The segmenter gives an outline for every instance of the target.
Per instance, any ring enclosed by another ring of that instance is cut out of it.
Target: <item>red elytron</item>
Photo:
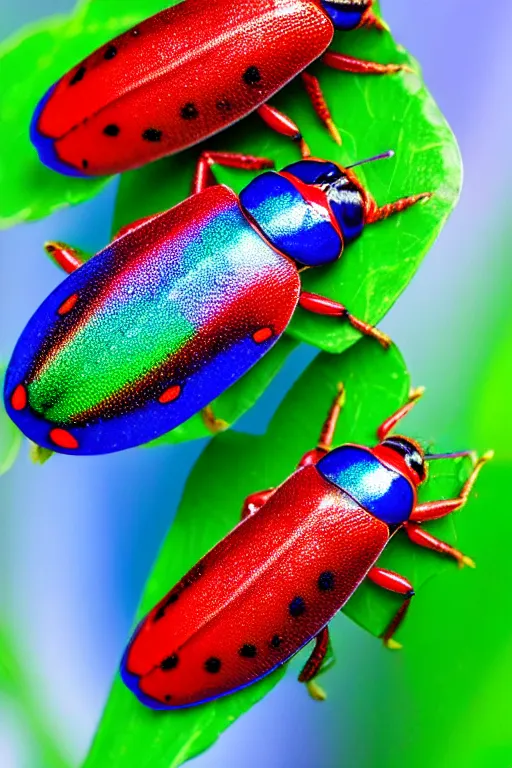
[[[364,26],[384,27],[372,10],[373,0],[257,0],[239,3],[228,0],[187,0],[146,20],[96,51],[52,86],[36,109],[31,128],[31,138],[45,164],[61,173],[82,176],[100,176],[126,171],[198,143],[256,110],[272,129],[301,142],[304,157],[309,153],[294,122],[265,102],[301,72],[313,107],[336,141],[341,142],[316,77],[304,70],[323,54],[326,66],[357,73],[381,74],[398,72],[404,67],[363,61],[332,52],[326,53],[336,29],[349,30]]]
[[[461,565],[473,562],[462,553],[423,530],[420,523],[449,514],[464,505],[483,464],[491,457],[490,452],[478,459],[458,498],[418,504],[417,487],[426,479],[426,456],[413,440],[388,434],[421,396],[422,390],[413,391],[408,402],[378,429],[379,444],[373,449],[350,444],[330,450],[343,398],[343,389],[333,403],[316,449],[304,455],[297,471],[278,488],[251,495],[244,504],[243,521],[202,559],[145,618],[135,632],[124,657],[121,670],[124,681],[145,705],[159,709],[190,707],[233,692],[269,674],[315,637],[316,646],[299,679],[308,683],[311,694],[321,699],[323,693],[313,681],[321,666],[328,644],[328,623],[366,577],[383,588],[402,595],[404,602],[382,637],[388,647],[398,647],[392,637],[403,620],[414,592],[411,584],[399,575],[376,566],[377,560],[393,534],[402,527],[413,542],[452,557]]]

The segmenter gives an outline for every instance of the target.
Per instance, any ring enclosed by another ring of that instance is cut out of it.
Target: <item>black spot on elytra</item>
[[[191,101],[182,107],[180,113],[181,117],[186,120],[196,119],[200,115],[197,108]]]
[[[111,137],[115,137],[119,135],[120,131],[120,127],[114,124],[109,124],[103,129],[103,133],[107,136]]]
[[[249,644],[244,644],[239,650],[239,655],[243,657],[250,658],[254,658],[257,654],[257,650],[255,645]]]
[[[76,72],[72,79],[70,81],[70,85],[74,85],[82,80],[86,72],[86,68],[85,66],[81,66]]]
[[[117,48],[113,45],[109,45],[104,54],[104,59],[109,60],[110,60],[116,57],[117,53]]]
[[[165,695],[164,699],[166,702],[170,702],[172,698],[173,697],[169,694]]]
[[[162,135],[162,131],[154,128],[149,128],[144,131],[142,135],[143,139],[150,142],[157,142],[161,141]]]
[[[204,667],[207,672],[214,674],[219,672],[221,668],[221,660],[215,657],[211,657],[205,661]]]
[[[164,671],[169,671],[175,668],[178,664],[179,659],[177,654],[172,654],[161,662],[161,669]]]
[[[270,642],[270,646],[275,649],[279,648],[282,643],[282,639],[279,635],[275,634],[272,638]]]
[[[298,596],[293,599],[289,605],[289,612],[291,616],[295,618],[299,617],[305,613],[306,607],[305,602],[303,598]]]
[[[231,103],[226,99],[221,99],[216,102],[216,108],[221,112],[227,112],[231,111],[232,107]]]
[[[329,591],[333,589],[335,585],[335,579],[334,574],[330,571],[325,571],[320,574],[318,581],[318,588],[322,591]]]
[[[162,619],[164,616],[168,607],[179,599],[179,593],[177,590],[176,592],[172,592],[158,610],[155,615],[153,621],[156,622]]]
[[[89,164],[87,160],[85,159],[82,160],[82,165],[83,169],[87,169],[89,166]]]
[[[261,74],[259,70],[256,66],[249,66],[246,70],[242,76],[243,81],[249,86],[253,86],[257,85],[261,82],[262,78]]]

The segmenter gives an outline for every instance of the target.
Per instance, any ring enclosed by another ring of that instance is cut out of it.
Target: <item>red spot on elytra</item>
[[[69,312],[75,305],[78,299],[78,294],[73,294],[66,300],[63,303],[58,310],[58,315],[63,315]]]
[[[73,435],[67,431],[59,428],[54,428],[56,429],[51,430],[49,436],[53,443],[59,447],[67,449],[76,449],[79,447],[79,443]]]
[[[20,384],[16,388],[11,398],[11,404],[14,410],[19,411],[23,410],[27,404],[27,393],[26,389],[24,385]]]
[[[167,389],[163,393],[159,398],[159,402],[163,404],[169,403],[177,399],[181,392],[181,387],[178,385],[174,385]]]
[[[273,333],[272,329],[267,327],[268,328],[262,328],[257,331],[253,334],[253,338],[256,343],[262,343],[272,337]]]

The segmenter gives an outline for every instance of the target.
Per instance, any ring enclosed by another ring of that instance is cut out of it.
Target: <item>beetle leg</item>
[[[408,414],[423,395],[425,391],[425,387],[419,387],[415,389],[411,389],[407,403],[399,409],[382,423],[378,428],[377,432],[377,436],[380,442],[384,440],[401,420]]]
[[[207,187],[217,183],[212,172],[212,165],[217,164],[225,167],[249,170],[261,170],[274,168],[274,162],[267,158],[228,152],[210,152],[206,151],[201,154],[197,163],[192,185],[192,193],[195,194],[201,191]]]
[[[350,314],[345,306],[337,302],[317,294],[302,292],[299,300],[299,304],[303,309],[316,314],[329,316],[346,318],[351,325],[363,334],[374,338],[386,349],[392,344],[391,339],[385,334],[373,326],[357,318]]]
[[[322,688],[313,680],[318,674],[321,668],[326,655],[329,643],[329,631],[326,625],[316,637],[316,641],[315,646],[308,660],[304,666],[298,678],[299,682],[306,683],[308,691],[312,698],[318,701],[322,701],[326,699],[326,695]]]
[[[361,27],[366,27],[364,28],[372,27],[376,28],[376,29],[389,32],[390,30],[389,26],[381,19],[376,15],[372,7],[368,7],[366,11],[363,16],[361,23]]]
[[[473,560],[465,555],[460,551],[447,543],[433,536],[432,534],[425,530],[417,523],[405,522],[404,528],[411,542],[421,547],[427,548],[444,555],[454,558],[461,569],[465,565],[474,568],[475,564]]]
[[[333,120],[329,109],[322,91],[320,83],[317,77],[307,72],[302,72],[301,77],[308,96],[317,115],[324,124],[332,138],[339,146],[343,143],[338,129]]]
[[[401,648],[400,644],[393,640],[393,636],[401,625],[407,613],[411,600],[414,595],[414,590],[412,584],[406,579],[395,572],[377,567],[373,567],[368,574],[368,578],[378,586],[396,594],[403,596],[404,600],[401,606],[391,621],[381,637],[386,647],[393,650]]]
[[[345,72],[356,74],[374,74],[378,75],[387,74],[393,74],[404,71],[409,72],[415,72],[408,65],[398,64],[383,64],[376,62],[358,59],[337,52],[327,51],[321,58],[321,62],[330,68]]]
[[[297,124],[286,115],[268,104],[264,104],[256,110],[258,114],[266,124],[270,128],[281,135],[291,139],[299,144],[300,150],[303,158],[308,158],[311,154],[308,146],[305,141]]]
[[[244,520],[257,512],[269,499],[274,493],[276,489],[272,488],[267,490],[256,492],[247,496],[244,502],[241,515],[241,520]]]
[[[207,406],[201,410],[201,415],[204,423],[207,428],[214,434],[224,431],[230,426],[225,420],[216,417],[211,406]]]
[[[433,193],[425,192],[407,197],[386,205],[379,207],[373,198],[367,192],[365,203],[365,224],[372,224],[386,219],[393,215],[400,213],[407,209],[424,200],[429,200]]]
[[[474,467],[470,476],[464,484],[458,497],[444,500],[426,502],[422,504],[418,504],[409,519],[413,522],[420,522],[437,519],[448,515],[464,506],[467,501],[482,467],[494,456],[493,452],[489,451],[479,458]]]
[[[55,264],[69,274],[75,271],[85,263],[86,259],[84,253],[78,249],[59,241],[50,241],[45,243],[44,247],[46,252]]]
[[[345,403],[345,389],[343,383],[339,383],[337,393],[332,403],[325,421],[321,430],[316,448],[307,452],[302,458],[298,465],[298,468],[315,464],[328,453],[332,446],[335,432],[340,413]]]

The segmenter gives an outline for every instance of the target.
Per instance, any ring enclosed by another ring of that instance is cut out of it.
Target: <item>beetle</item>
[[[393,535],[402,528],[413,543],[454,558],[459,565],[475,566],[472,560],[425,530],[421,523],[448,515],[464,506],[481,468],[493,455],[489,451],[474,463],[471,474],[457,498],[418,503],[417,490],[427,477],[427,461],[440,456],[426,456],[419,444],[407,437],[390,433],[420,398],[424,389],[412,390],[408,402],[378,428],[378,443],[374,448],[349,443],[332,449],[335,427],[344,399],[344,390],[341,386],[322,429],[317,447],[303,456],[296,471],[277,488],[254,493],[244,501],[241,523],[198,562],[137,626],[121,662],[121,679],[143,704],[154,709],[177,709],[201,704],[235,692],[261,679],[286,662],[314,638],[315,647],[299,677],[314,698],[326,698],[314,679],[319,672],[329,643],[328,624],[365,579],[404,598],[401,606],[381,637],[388,648],[402,647],[392,638],[403,621],[414,593],[413,585],[403,576],[380,567],[376,562]],[[450,456],[474,455],[467,452]]]
[[[101,176],[126,171],[193,145],[213,135],[256,110],[270,128],[299,142],[304,156],[310,153],[295,122],[265,102],[300,73],[315,110],[336,141],[342,143],[316,77],[304,70],[319,56],[327,66],[354,73],[385,74],[408,70],[408,66],[361,61],[329,50],[335,29],[350,30],[364,26],[385,27],[372,10],[373,0],[256,0],[241,4],[226,0],[186,0],[151,17],[98,49],[50,88],[36,108],[29,133],[43,163],[57,172],[73,176]],[[223,153],[222,164],[238,166],[239,156]],[[208,165],[212,160],[206,151],[198,163]]]
[[[222,185],[209,186],[168,211],[128,226],[108,247],[82,266],[77,250],[54,242],[47,246],[52,257],[71,274],[47,298],[28,323],[17,344],[6,373],[4,395],[8,414],[24,433],[42,447],[70,454],[96,454],[112,452],[142,444],[169,431],[208,405],[256,363],[273,346],[285,330],[297,306],[314,313],[347,319],[355,328],[389,346],[388,336],[350,314],[344,305],[316,294],[301,291],[299,269],[336,262],[346,245],[361,235],[365,225],[384,219],[430,196],[426,193],[412,196],[379,208],[351,170],[326,161],[308,159],[291,164],[281,172],[268,171],[255,178],[238,195]],[[212,432],[225,426],[207,409],[203,415]]]
[[[364,226],[383,219],[431,196],[424,192],[379,208],[351,170],[327,161],[308,159],[293,163],[280,172],[267,171],[250,182],[239,195],[223,185],[207,186],[169,211],[129,225],[108,247],[83,265],[75,248],[54,242],[46,246],[54,260],[71,273],[42,304],[27,325],[16,346],[5,377],[4,396],[8,413],[21,430],[40,446],[70,454],[96,454],[112,452],[139,445],[168,432],[202,409],[208,427],[215,431],[226,426],[207,409],[209,404],[248,370],[274,345],[286,328],[297,306],[313,313],[347,319],[361,333],[375,337],[384,347],[391,342],[385,334],[349,313],[345,306],[325,297],[301,291],[299,270],[332,263],[340,257],[346,245],[361,235]]]

